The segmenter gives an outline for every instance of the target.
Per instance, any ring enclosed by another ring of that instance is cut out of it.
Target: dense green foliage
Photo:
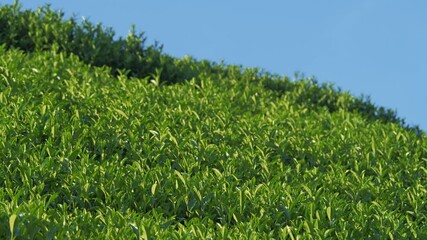
[[[85,19],[80,23],[73,18],[64,21],[64,13],[53,11],[48,5],[35,11],[28,10],[22,11],[20,4],[2,6],[0,12],[0,42],[9,47],[16,47],[28,52],[53,49],[59,51],[76,55],[84,62],[97,66],[109,65],[116,75],[121,69],[127,69],[131,76],[143,77],[162,70],[161,80],[168,83],[175,83],[194,76],[196,71],[201,72],[201,64],[195,70],[194,65],[186,65],[175,61],[175,59],[165,54],[161,54],[161,45],[145,46],[146,39],[141,34],[137,34],[133,28],[125,39],[119,38],[115,40],[115,32],[110,28],[104,27],[100,24],[93,24]],[[215,71],[206,60],[202,70],[210,72]]]
[[[69,48],[73,41],[60,47],[61,40],[47,41],[38,47],[26,48],[19,43],[32,29],[24,29],[14,43],[5,41],[3,33],[0,52],[0,174],[5,181],[0,181],[0,238],[35,239],[142,239],[167,238],[260,239],[335,238],[344,239],[391,238],[427,238],[427,137],[420,130],[405,127],[395,114],[363,100],[308,79],[292,82],[288,78],[262,74],[258,70],[214,64],[189,58],[173,59],[166,63],[159,60],[158,67],[143,74],[128,74],[135,69],[105,63],[95,64],[93,55],[87,59]],[[1,10],[0,24],[8,22],[10,10],[23,21],[43,12],[34,21],[41,20],[55,32],[68,24],[57,20],[46,20],[51,12],[16,11],[16,7],[4,6]],[[180,84],[162,84],[165,68],[180,70]],[[161,58],[161,54],[147,56],[142,49],[123,53],[137,56],[145,64],[154,56]],[[8,29],[20,29],[32,24],[9,21]],[[90,31],[84,30],[83,38],[90,38]],[[109,61],[116,62],[112,49]],[[109,48],[118,41],[112,40],[105,47]],[[73,31],[83,26],[71,24]]]
[[[126,68],[132,69],[135,75],[140,75],[147,72],[151,63],[144,61],[148,59],[145,55],[156,52],[154,45],[144,50],[144,44],[145,40],[141,34],[137,34],[133,30],[126,39],[119,38],[118,40],[114,40],[114,31],[110,28],[104,28],[99,24],[95,25],[87,21],[78,24],[75,19],[63,20],[64,13],[52,11],[48,6],[41,8],[34,12],[29,10],[23,11],[20,10],[20,5],[16,4],[12,6],[7,5],[1,8],[0,15],[0,41],[8,46],[17,47],[25,51],[45,50],[54,49],[79,56],[82,61],[98,66],[106,65],[111,66],[114,70]]]
[[[115,41],[114,32],[111,28],[106,28],[99,24],[94,25],[86,20],[80,23],[74,19],[64,20],[64,13],[54,11],[48,6],[32,11],[28,10],[22,11],[20,5],[17,3],[12,6],[8,5],[0,7],[0,43],[10,48],[18,48],[28,52],[50,50],[76,55],[84,62],[96,66],[109,66],[114,74],[125,73],[129,76],[144,78],[148,76],[156,75],[161,83],[178,83],[195,78],[229,78],[238,79],[242,78],[242,68],[235,66],[226,66],[206,61],[196,61],[190,58],[182,59],[177,59],[161,52],[162,47],[157,44],[153,46],[145,46],[146,39],[132,29],[125,39],[120,38]],[[300,101],[310,102],[313,107],[326,106],[331,111],[342,109],[349,111],[356,111],[370,119],[379,119],[385,122],[393,122],[405,125],[404,120],[399,118],[394,111],[376,106],[367,98],[349,98],[350,101],[343,102],[338,101],[343,93],[335,90],[330,84],[319,85],[314,81],[310,81],[299,95]],[[264,87],[282,93],[293,90],[295,86],[287,79],[278,81],[281,77],[259,72],[256,76],[264,78]],[[406,127],[421,134],[421,130],[417,127],[410,127]]]

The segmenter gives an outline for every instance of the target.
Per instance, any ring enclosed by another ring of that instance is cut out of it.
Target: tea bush
[[[159,82],[168,84],[179,83],[193,79],[198,79],[208,77],[212,79],[225,78],[239,79],[249,77],[243,75],[246,70],[241,67],[214,63],[205,60],[199,61],[189,57],[178,59],[162,53],[162,47],[158,43],[146,47],[146,39],[142,33],[136,33],[133,27],[128,36],[124,39],[120,37],[116,40],[114,31],[99,24],[93,24],[86,20],[79,24],[75,19],[64,20],[64,13],[52,10],[49,6],[42,7],[35,11],[28,10],[22,11],[18,0],[14,5],[0,6],[0,43],[5,45],[9,48],[18,48],[28,52],[50,50],[76,55],[83,61],[94,66],[109,66],[113,74],[124,73],[129,76],[144,78],[148,76],[157,76]],[[261,78],[265,88],[274,90],[281,94],[294,90],[299,91],[298,99],[302,102],[310,102],[313,108],[326,106],[332,112],[343,108],[347,111],[356,111],[368,118],[374,120],[379,119],[385,122],[391,122],[398,123],[415,132],[422,135],[422,130],[417,126],[411,126],[405,125],[405,121],[397,116],[395,111],[376,106],[367,98],[362,97],[356,98],[347,96],[339,90],[334,89],[332,85],[325,84],[319,85],[314,79],[293,83],[287,79],[257,70],[249,70],[251,77],[256,73],[255,79]],[[297,81],[305,78],[297,76]]]
[[[77,55],[83,61],[98,66],[109,65],[115,71],[126,68],[132,70],[132,74],[140,76],[150,71],[152,63],[147,61],[149,55],[156,55],[159,50],[156,46],[151,46],[145,47],[145,39],[142,34],[138,34],[132,29],[126,38],[114,39],[115,33],[111,28],[106,28],[99,24],[93,24],[86,20],[79,24],[75,19],[64,20],[64,12],[53,11],[49,6],[42,7],[35,11],[28,10],[22,11],[18,2],[14,5],[8,5],[2,6],[0,13],[0,27],[2,30],[0,34],[0,41],[10,47],[16,47],[28,52],[52,49]]]
[[[96,68],[86,65],[75,56],[49,51],[30,54],[1,47],[2,60],[0,65],[1,87],[0,171],[4,179],[0,184],[0,238],[90,238],[109,239],[137,237],[146,238],[296,238],[427,238],[426,221],[427,139],[394,123],[368,120],[358,113],[339,110],[331,112],[325,107],[314,109],[299,100],[298,91],[282,95],[264,88],[262,81],[254,84],[253,78],[231,79],[227,78],[191,80],[179,85],[160,85],[122,76],[112,77],[108,68]]]
[[[159,68],[140,76],[131,74],[132,69],[103,64],[98,67],[94,63],[54,42],[41,47],[30,40],[27,45],[35,44],[33,49],[5,41],[0,48],[0,176],[0,239],[212,239],[320,239],[327,238],[350,239],[427,239],[427,138],[424,132],[406,126],[391,112],[362,99],[358,99],[327,84],[319,84],[313,79],[301,79],[296,82],[258,70],[194,60],[190,57],[178,59],[158,53]],[[166,84],[161,78],[173,76],[180,84]],[[14,8],[1,7],[2,20],[6,11]],[[141,59],[149,59],[142,48]],[[14,14],[36,14],[29,11]],[[58,29],[65,26],[58,22]]]

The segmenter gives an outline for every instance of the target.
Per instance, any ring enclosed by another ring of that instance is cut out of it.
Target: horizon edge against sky
[[[202,3],[192,0],[179,3],[167,0],[144,3],[132,0],[123,0],[119,6],[114,0],[105,1],[101,12],[97,1],[89,0],[82,4],[57,0],[45,1],[19,0],[24,9],[32,9],[50,3],[52,9],[64,11],[66,19],[72,16],[79,18],[84,17],[90,21],[113,29],[117,37],[125,37],[133,24],[138,32],[143,32],[149,43],[157,41],[164,46],[163,52],[175,57],[191,56],[196,59],[259,68],[269,73],[288,76],[292,79],[296,71],[308,76],[313,76],[321,83],[328,82],[356,97],[369,96],[373,104],[392,110],[410,126],[417,126],[427,133],[427,111],[422,110],[427,101],[427,79],[423,80],[427,75],[427,45],[427,27],[427,16],[422,12],[423,6],[427,7],[427,2],[415,1],[409,3],[391,2],[383,0],[375,2],[365,0],[355,3],[344,3],[334,0],[334,4],[328,5],[311,0],[303,0],[297,3],[286,1],[274,1],[264,4],[252,1],[243,1],[229,2],[222,0],[216,3]],[[14,0],[7,0],[1,5],[13,4]]]

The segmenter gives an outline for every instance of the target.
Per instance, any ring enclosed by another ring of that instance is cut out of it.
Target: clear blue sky
[[[73,1],[57,0],[20,0],[25,8],[34,8],[49,2],[54,9],[61,9],[69,16],[84,17],[93,22],[99,22],[114,29],[119,36],[126,35],[131,25],[135,23],[137,31],[144,31],[150,43],[156,40],[163,44],[165,52],[177,57],[190,55],[198,59],[207,59],[218,62],[223,60],[227,63],[260,68],[273,73],[293,76],[297,70],[308,76],[314,76],[321,82],[330,82],[356,96],[369,95],[375,104],[397,110],[399,116],[405,118],[407,123],[419,125],[422,129],[427,130],[427,0],[361,0],[353,1],[331,0],[326,1],[312,0],[272,0],[266,1],[244,0],[221,0],[211,1],[189,0],[158,0],[154,1],[122,0],[77,0]],[[2,3],[13,3],[13,0],[7,0]]]

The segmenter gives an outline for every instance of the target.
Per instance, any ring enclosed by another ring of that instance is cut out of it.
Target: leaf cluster
[[[110,66],[116,74],[118,70],[127,69],[131,70],[133,75],[137,76],[141,76],[148,73],[153,66],[147,60],[149,55],[159,55],[160,49],[156,46],[145,46],[145,39],[142,34],[136,33],[133,27],[126,38],[121,38],[115,39],[115,33],[111,28],[107,28],[99,24],[93,24],[86,20],[79,22],[72,18],[64,21],[64,13],[60,11],[55,11],[51,9],[49,5],[40,8],[35,11],[29,10],[21,10],[21,5],[17,2],[13,5],[6,5],[1,7],[0,14],[0,42],[9,47],[14,47],[29,52],[48,50],[53,50],[76,55],[84,62],[97,66]]]

